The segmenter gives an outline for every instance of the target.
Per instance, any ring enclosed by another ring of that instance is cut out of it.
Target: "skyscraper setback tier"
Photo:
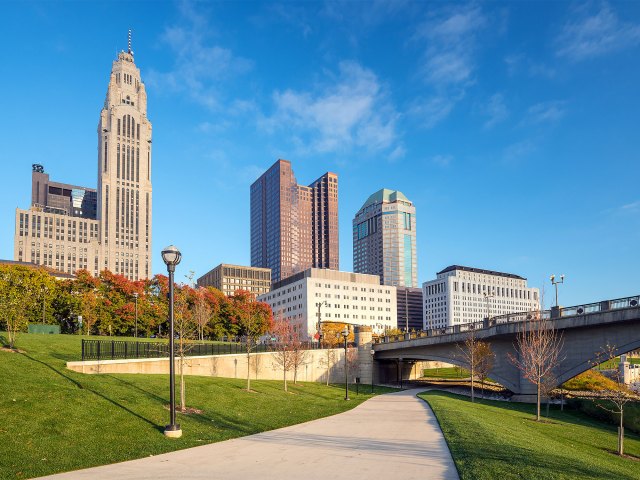
[[[338,236],[338,176],[329,171],[308,186],[298,185],[290,162],[286,160],[279,160],[251,185],[251,266],[256,267],[271,268],[271,282],[276,282],[309,268],[326,268],[335,270],[339,269]]]
[[[105,268],[133,280],[150,277],[151,271],[151,214],[152,198],[151,175],[151,124],[147,118],[147,101],[145,89],[130,46],[127,52],[122,51],[113,63],[105,101],[98,122],[98,190],[51,182],[42,165],[34,165],[32,176],[32,202],[29,210],[16,209],[16,224],[14,244],[14,259],[47,266],[68,273],[74,273],[79,269],[86,269],[95,275]]]
[[[416,217],[416,207],[401,192],[387,189],[382,189],[371,195],[356,214],[353,220],[353,260],[355,272],[381,276],[381,284],[400,287],[417,287]]]

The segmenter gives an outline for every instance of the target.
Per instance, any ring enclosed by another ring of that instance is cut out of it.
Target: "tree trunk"
[[[619,430],[618,449],[618,453],[621,457],[624,453],[624,434],[623,413],[623,408],[621,408],[620,411],[620,421]]]
[[[540,397],[541,385],[541,381],[542,380],[538,379],[537,384],[537,402],[536,408],[537,406],[536,415],[536,421],[540,421]]]
[[[186,409],[185,393],[184,370],[184,362],[185,360],[183,354],[180,357],[180,409],[183,413]]]
[[[249,392],[251,391],[250,386],[250,350],[248,347],[247,352],[247,392]]]
[[[287,382],[286,369],[287,368],[283,367],[284,387],[284,391],[287,392]]]
[[[471,375],[471,398],[472,404],[474,401],[474,370],[472,366],[470,373]]]
[[[329,386],[330,368],[330,349],[327,349],[327,372],[326,385]]]

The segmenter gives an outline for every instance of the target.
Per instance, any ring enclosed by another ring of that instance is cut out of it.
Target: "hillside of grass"
[[[472,404],[468,398],[438,391],[429,391],[419,395],[432,407],[442,429],[462,480],[509,480],[514,479],[557,480],[594,479],[640,480],[640,437],[628,434],[625,440],[625,451],[634,458],[623,458],[614,454],[617,444],[617,434],[615,428],[602,423],[580,412],[551,410],[550,418],[544,423],[535,422],[535,405],[483,400]]]
[[[244,391],[246,380],[199,377],[186,377],[187,406],[198,409],[202,413],[187,415],[178,414],[178,423],[182,424],[183,438],[176,440],[166,439],[162,433],[169,417],[168,375],[85,375],[65,369],[65,361],[79,360],[81,337],[68,335],[38,335],[19,334],[17,345],[24,353],[0,352],[0,375],[3,381],[0,397],[0,479],[27,478],[133,459],[265,431],[340,413],[356,406],[371,396],[369,387],[356,395],[354,387],[349,402],[344,401],[344,386],[328,386],[319,383],[289,384],[289,393],[284,393],[281,381],[252,381],[253,394]],[[376,394],[392,390],[376,386]]]

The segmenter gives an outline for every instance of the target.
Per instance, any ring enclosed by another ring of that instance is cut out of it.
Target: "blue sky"
[[[194,269],[198,277],[219,263],[249,263],[249,185],[279,157],[291,160],[299,183],[308,184],[329,169],[340,175],[340,269],[352,270],[351,219],[370,194],[383,187],[401,190],[417,206],[419,281],[427,281],[450,263],[518,273],[552,297],[548,275],[565,273],[560,302],[567,305],[640,293],[640,61],[640,2],[514,2],[466,3],[379,1],[373,2],[223,3],[159,2],[4,2],[0,28],[3,33],[0,128],[2,172],[0,194],[0,258],[12,258],[15,207],[29,207],[31,163],[43,163],[53,180],[96,187],[97,120],[104,100],[112,59],[126,44],[127,30],[132,27],[134,55],[148,89],[149,116],[154,128],[153,176],[154,200],[153,244],[155,273],[164,271],[158,251],[174,242],[184,253],[179,275]]]

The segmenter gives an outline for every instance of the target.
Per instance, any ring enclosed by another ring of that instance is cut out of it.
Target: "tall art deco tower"
[[[100,270],[106,269],[135,280],[151,276],[151,225],[152,217],[151,153],[152,127],[147,117],[147,99],[145,87],[141,80],[140,70],[135,66],[130,35],[127,53],[122,51],[113,63],[106,97],[98,125],[98,194],[97,217],[100,227]]]

